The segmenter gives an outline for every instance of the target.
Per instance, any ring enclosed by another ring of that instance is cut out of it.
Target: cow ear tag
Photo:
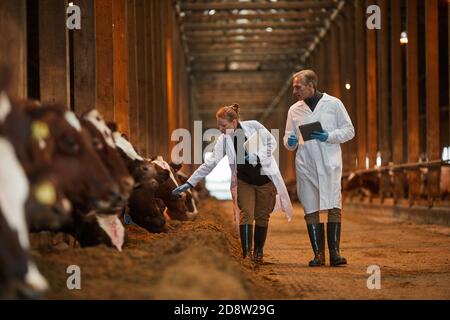
[[[52,183],[48,182],[44,182],[39,184],[39,185],[35,187],[34,192],[35,197],[40,204],[47,205],[51,205],[55,204],[56,200],[56,192],[54,187]]]
[[[33,139],[37,140],[41,149],[44,149],[46,145],[45,143],[45,139],[49,136],[50,132],[49,131],[48,125],[44,122],[36,120],[32,122],[32,129],[31,127],[32,135]]]
[[[40,121],[36,120],[38,121],[33,121],[32,126],[32,135],[33,139],[39,140],[43,140],[47,138],[49,135],[50,134],[48,126],[45,122]]]

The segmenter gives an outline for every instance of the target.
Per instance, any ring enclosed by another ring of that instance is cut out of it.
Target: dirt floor
[[[51,284],[51,290],[46,297],[50,299],[450,299],[450,228],[430,225],[422,225],[385,216],[369,217],[362,212],[343,212],[342,254],[349,260],[348,266],[335,268],[326,267],[309,268],[307,264],[312,255],[301,208],[296,204],[294,219],[289,224],[282,213],[274,214],[271,219],[265,254],[267,263],[258,268],[240,258],[240,244],[232,224],[231,203],[210,199],[201,206],[198,220],[191,222],[171,222],[169,232],[165,234],[151,234],[137,227],[128,227],[129,241],[122,253],[104,246],[93,248],[68,248],[64,246],[41,247],[33,252],[38,265]],[[66,268],[71,265],[78,265],[81,270],[81,290],[68,290],[66,284],[67,277]],[[381,290],[368,290],[367,285],[367,268],[372,265],[379,265],[381,273]]]

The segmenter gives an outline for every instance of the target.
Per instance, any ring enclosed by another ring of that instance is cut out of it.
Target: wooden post
[[[438,0],[427,0],[425,3],[425,29],[426,43],[425,45],[426,51],[426,126],[427,130],[426,137],[427,152],[428,160],[441,160],[440,139],[440,126],[439,81],[439,49]],[[428,174],[428,190],[429,204],[431,205],[435,199],[439,198],[439,192],[440,168],[430,168]]]
[[[139,136],[139,104],[138,98],[139,94],[138,73],[137,46],[136,13],[135,0],[127,0],[127,27],[128,49],[128,72],[129,94],[129,117],[130,119],[129,136],[131,142],[134,146],[138,146]]]
[[[114,48],[113,43],[113,31],[112,27],[113,21],[113,6],[111,0],[95,0],[96,26],[96,58],[97,64],[96,73],[97,91],[96,106],[97,108],[107,121],[114,121],[115,117],[114,112],[114,63],[113,52]]]
[[[45,103],[64,103],[70,110],[70,87],[69,64],[68,30],[66,26],[66,16],[67,0],[41,0],[39,3],[39,40],[40,74],[40,93],[41,101]]]
[[[166,64],[166,68],[167,102],[167,141],[170,141],[170,136],[177,127],[177,119],[175,118],[182,116],[181,114],[177,114],[175,110],[175,105],[176,91],[180,89],[176,84],[175,80],[180,78],[180,74],[174,75],[175,70],[177,61],[176,60],[176,56],[174,53],[174,33],[171,13],[169,9],[170,2],[166,2],[164,8],[165,14],[164,16],[167,20],[168,27],[165,31]],[[168,150],[166,151],[168,154],[172,147],[174,147],[175,143],[170,142]]]
[[[397,18],[401,16],[401,0],[390,0],[391,6],[390,8],[391,12],[391,57],[391,102],[392,132],[392,159],[394,164],[400,164],[404,162],[403,123],[403,108],[404,104],[403,93],[403,82],[402,77],[403,71],[402,54],[402,50],[400,42],[400,35],[403,30],[401,28],[401,19]],[[401,172],[394,172],[394,203],[397,203],[398,199],[404,197],[403,176]]]
[[[369,162],[369,166],[373,168],[376,164],[376,161],[378,149],[378,112],[377,89],[378,84],[377,73],[377,42],[376,44],[378,30],[372,30],[368,29],[366,41],[367,41],[367,59],[366,57],[367,65],[367,123],[367,142]],[[372,1],[368,0],[367,4],[369,5]]]
[[[147,38],[151,44],[148,48],[147,56],[150,62],[147,66],[148,78],[149,76],[148,90],[150,94],[147,109],[149,129],[149,136],[148,140],[149,146],[149,151],[152,156],[161,154],[158,147],[164,143],[156,143],[157,141],[161,141],[161,137],[163,129],[161,126],[163,114],[165,112],[159,102],[161,98],[161,91],[157,89],[164,80],[160,76],[158,72],[161,62],[159,56],[159,46],[158,38],[162,37],[161,33],[162,31],[159,26],[159,21],[161,14],[160,9],[162,3],[157,1],[150,4],[148,15],[148,22],[149,28]]]
[[[27,43],[26,20],[26,0],[18,0],[16,1],[0,1],[0,43],[2,43],[2,47],[0,50],[0,64],[8,65],[13,75],[12,82],[10,86],[10,94],[15,98],[23,99],[27,97]]]
[[[407,114],[408,142],[408,162],[418,162],[420,150],[419,123],[419,114],[418,59],[418,6],[417,0],[407,0],[407,30],[408,34],[407,57],[407,106],[408,110]],[[409,189],[409,203],[411,206],[420,194],[420,174],[419,170],[412,170],[407,172]]]
[[[420,148],[419,133],[419,103],[418,70],[418,30],[417,21],[418,17],[417,10],[417,0],[409,0],[407,3],[407,28],[408,34],[407,57],[407,94],[408,116],[408,162],[417,162],[419,159]]]
[[[378,30],[378,36],[377,40],[378,48],[378,79],[379,125],[379,148],[381,159],[381,165],[385,166],[392,160],[390,144],[391,140],[391,134],[389,120],[390,105],[389,96],[390,89],[389,86],[389,34],[390,30],[388,13],[389,11],[389,5],[387,0],[379,0],[378,3],[381,10],[381,30]],[[383,203],[384,200],[385,192],[390,192],[390,178],[388,172],[384,172],[381,176],[380,191],[380,198]]]
[[[95,24],[95,5],[93,0],[79,0],[77,4],[81,7],[81,29],[73,31],[74,33],[74,107],[75,112],[79,115],[91,109],[96,107],[96,57]]]
[[[357,127],[357,109],[355,104],[356,100],[356,93],[357,85],[356,87],[355,62],[355,37],[354,22],[355,10],[347,10],[344,12],[345,34],[347,39],[346,56],[346,68],[347,76],[345,80],[351,85],[350,90],[346,90],[348,93],[348,101],[346,102],[346,106],[353,124],[356,129]],[[348,151],[350,155],[348,159],[351,159],[349,168],[352,170],[356,169],[356,160],[358,156],[358,138],[356,137],[348,143],[349,145]],[[349,8],[353,8],[350,3]]]
[[[113,58],[114,64],[113,68],[114,76],[114,119],[117,123],[120,131],[129,135],[129,99],[128,76],[128,71],[127,67],[128,63],[127,56],[127,49],[128,45],[127,41],[126,22],[127,9],[125,0],[114,0],[113,5]]]
[[[148,1],[142,0],[136,0],[136,19],[137,59],[138,97],[139,116],[138,120],[139,124],[139,140],[138,146],[139,152],[143,155],[147,155],[148,151],[147,144],[148,134],[147,130],[148,130],[146,106],[146,65],[148,60],[146,54],[146,44],[145,37],[146,25],[145,8]]]
[[[358,167],[362,169],[366,168],[367,144],[367,122],[366,115],[367,117],[366,104],[366,85],[367,77],[366,79],[365,46],[366,38],[365,34],[366,30],[364,15],[365,10],[360,1],[356,1],[355,4],[355,33],[356,49],[355,47],[356,54],[355,65],[356,81],[355,85],[356,91],[357,128],[358,154]]]

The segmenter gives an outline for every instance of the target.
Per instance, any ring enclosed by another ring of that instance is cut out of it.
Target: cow
[[[187,197],[185,193],[180,195],[180,197],[174,198],[172,195],[172,191],[179,186],[179,181],[176,177],[176,173],[174,169],[160,156],[152,157],[152,163],[164,169],[169,170],[170,176],[171,177],[161,184],[156,193],[157,197],[163,200],[167,207],[167,213],[170,218],[176,220],[185,221],[192,220],[197,216],[196,207],[194,212],[189,211],[186,205],[186,199]]]
[[[45,124],[49,129],[50,142],[46,152],[51,154],[52,161],[54,170],[58,172],[64,177],[61,188],[70,200],[75,208],[71,222],[60,230],[75,236],[82,245],[112,244],[120,251],[122,247],[123,238],[112,238],[105,242],[95,241],[85,241],[78,236],[87,234],[87,232],[79,229],[88,226],[78,215],[82,213],[86,214],[94,210],[98,213],[98,218],[89,220],[89,223],[98,224],[95,228],[86,228],[93,232],[97,230],[97,234],[87,237],[91,239],[104,239],[111,235],[121,235],[113,230],[123,228],[118,217],[129,193],[129,189],[132,184],[132,180],[127,174],[120,176],[124,179],[115,179],[101,158],[95,144],[97,137],[93,138],[86,125],[92,129],[90,123],[83,126],[77,117],[72,113],[59,106],[44,106],[37,108],[31,108],[27,110],[33,120]],[[116,160],[121,161],[117,155]],[[110,159],[109,164],[114,161]]]
[[[351,173],[348,178],[343,181],[343,188],[344,192],[352,198],[355,195],[359,195],[361,200],[364,196],[368,197],[370,202],[371,202],[374,196],[379,194],[380,188],[380,179],[378,171],[368,171],[370,172]]]
[[[9,72],[0,66],[0,152],[2,162],[0,168],[0,298],[7,298],[28,297],[45,292],[48,288],[48,283],[37,268],[30,254],[30,248],[28,230],[26,218],[26,204],[29,194],[29,181],[17,155],[24,150],[15,149],[13,143],[5,134],[5,121],[11,113],[13,108],[5,90],[9,81]]]
[[[26,201],[29,193],[29,184],[24,171],[16,155],[12,144],[5,137],[0,137],[0,153],[2,156],[2,164],[0,167],[0,297],[5,298],[15,298],[23,296],[28,297],[31,295],[44,293],[48,288],[48,284],[45,278],[40,273],[30,255],[30,248],[28,230],[26,219],[25,208]]]
[[[166,222],[164,214],[166,207],[163,201],[155,196],[160,184],[154,179],[150,179],[150,180],[140,183],[136,186],[129,200],[129,214],[132,218],[133,222],[150,232],[155,233],[166,232],[165,226]]]
[[[198,215],[198,211],[197,207],[200,201],[197,190],[196,191],[194,187],[193,189],[189,190],[186,191],[186,206],[188,211],[188,215],[193,219],[194,218]],[[176,163],[172,162],[171,161],[170,166],[175,172],[177,180],[182,184],[187,182],[189,177],[188,176],[188,175],[181,171],[181,169],[183,165],[182,163]]]
[[[27,177],[30,184],[30,192],[29,197],[26,203],[26,216],[29,229],[30,232],[51,231],[57,231],[65,225],[71,222],[71,218],[72,206],[70,202],[61,191],[59,187],[59,179],[54,174],[50,168],[48,169]]]
[[[127,168],[121,156],[117,150],[112,132],[107,125],[98,110],[94,109],[82,114],[81,121],[82,125],[88,130],[92,138],[93,144],[100,158],[112,176],[114,180],[118,182],[120,189],[121,205],[125,205],[134,185],[134,181]]]

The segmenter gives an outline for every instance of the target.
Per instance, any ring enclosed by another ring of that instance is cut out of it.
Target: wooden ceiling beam
[[[226,37],[228,38],[221,38],[213,37],[209,38],[201,37],[190,37],[186,39],[186,41],[189,47],[193,44],[226,44],[241,43],[245,44],[254,43],[262,43],[266,42],[268,43],[293,44],[306,41],[304,40],[312,40],[315,38],[314,33],[312,33],[299,36],[261,36],[257,39],[253,38],[247,38],[243,39],[234,37],[235,38]]]
[[[253,14],[245,14],[223,13],[217,13],[213,15],[206,15],[202,13],[188,13],[183,17],[181,19],[183,23],[213,22],[230,21],[239,19],[258,20],[262,20],[266,21],[273,20],[279,20],[283,19],[288,20],[304,20],[308,19],[313,20],[322,20],[330,16],[330,12],[326,11],[317,10],[311,9],[301,11],[297,11],[279,12],[275,13],[267,11],[268,12],[256,12]]]
[[[290,29],[286,30],[274,29],[269,32],[264,29],[260,30],[261,29],[225,30],[213,30],[189,31],[185,31],[184,34],[187,37],[215,37],[234,36],[238,37],[243,36],[252,36],[259,35],[257,36],[273,35],[271,36],[300,35],[311,34],[311,32],[315,28],[308,28],[308,30],[302,30]]]
[[[262,21],[264,22],[246,23],[197,23],[199,22],[191,23],[183,23],[183,30],[219,30],[242,29],[264,29],[268,27],[275,28],[285,29],[300,28],[315,28],[323,26],[323,22],[318,21],[308,22],[304,21],[292,22],[276,22]]]
[[[306,0],[302,1],[282,1],[266,3],[262,2],[217,2],[197,3],[193,3],[181,2],[181,11],[193,11],[216,10],[268,10],[273,9],[296,10],[316,8],[334,8],[338,5],[333,1],[319,1]]]

